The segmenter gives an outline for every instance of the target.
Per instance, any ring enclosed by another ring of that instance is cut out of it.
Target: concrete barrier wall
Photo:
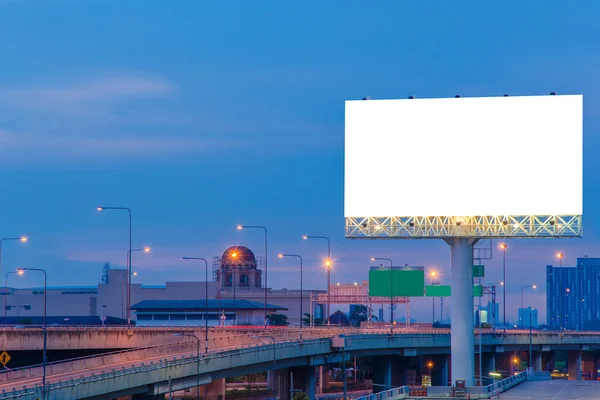
[[[188,356],[195,356],[197,343],[194,339],[183,337],[173,337],[171,332],[171,338],[178,339],[177,343],[154,347],[95,356],[91,356],[79,359],[68,360],[63,362],[48,364],[47,369],[47,375],[76,371],[80,371],[104,365],[108,366],[129,361],[134,362],[138,360],[155,356],[189,352]],[[257,339],[252,336],[260,336],[264,334],[264,330],[257,330],[248,332],[230,331],[215,332],[211,337],[209,334],[209,349],[232,348],[262,342],[266,344],[273,343],[267,336]],[[32,367],[34,368],[18,369],[8,372],[0,373],[0,382],[8,382],[22,380],[29,378],[41,377],[43,372],[42,367]],[[279,340],[292,340],[299,337],[299,330],[285,330],[275,337]],[[306,331],[304,336],[309,338],[335,334],[335,332],[325,332],[321,330]],[[201,352],[204,353],[204,340],[201,340]],[[187,340],[182,343],[182,339]]]
[[[137,327],[129,329],[125,327],[87,327],[83,328],[73,327],[49,327],[47,332],[48,336],[47,348],[51,350],[106,349],[125,349],[180,342],[182,338],[173,336],[174,332],[195,335],[203,341],[205,336],[204,327]],[[0,349],[8,351],[43,350],[43,331],[39,329],[0,328]],[[264,334],[265,330],[261,328],[249,329],[209,328],[209,346],[222,347],[228,338]],[[354,331],[350,329],[304,329],[307,335],[325,335],[336,334]],[[298,335],[299,329],[284,328],[280,329],[267,329],[268,334],[277,336]]]

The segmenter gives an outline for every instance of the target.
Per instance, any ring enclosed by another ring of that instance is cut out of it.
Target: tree
[[[362,321],[367,321],[368,317],[368,310],[366,306],[364,305],[358,305],[353,311],[350,316],[349,318],[353,326],[358,327]]]
[[[287,320],[287,316],[283,314],[270,314],[268,317],[269,323],[270,325],[275,326],[286,326],[290,324]]]

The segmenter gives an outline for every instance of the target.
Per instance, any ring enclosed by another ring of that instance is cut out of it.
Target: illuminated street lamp
[[[122,280],[121,307],[121,319],[124,320],[124,302],[125,284],[125,280],[124,278],[130,273],[126,272],[122,274]],[[133,276],[137,276],[138,273],[137,272],[133,272],[132,274]]]
[[[433,271],[430,271],[429,275],[431,279],[431,285],[434,285],[436,282],[437,273],[435,270],[431,270]],[[435,297],[432,296],[432,327],[434,323],[435,325]]]
[[[503,287],[503,327],[506,328],[506,256],[507,244],[503,242],[500,246],[500,247],[503,251],[503,281],[500,283]]]
[[[197,361],[196,365],[197,371],[196,370],[197,381],[197,385],[196,389],[197,393],[197,400],[200,400],[200,367],[200,340],[196,335],[181,333],[174,333],[173,336],[178,337],[191,337],[195,339],[197,343]]]
[[[564,254],[560,252],[555,255],[559,259],[560,267],[560,274],[561,292],[559,297],[560,303],[560,308],[559,312],[560,314],[559,318],[560,326],[560,331],[564,330],[564,306],[565,280],[564,274],[562,270]]]
[[[36,271],[44,273],[44,301],[43,324],[43,360],[42,367],[43,365],[42,384],[42,399],[46,399],[45,393],[46,391],[46,376],[47,354],[47,325],[46,321],[47,309],[47,275],[45,270],[38,268],[18,268],[16,271],[18,275],[23,275],[25,271]]]
[[[299,259],[300,263],[300,341],[302,341],[303,314],[303,260],[301,256],[300,255],[292,254],[286,254],[282,253],[278,255],[278,257],[283,259],[285,257],[294,257]]]
[[[7,307],[8,287],[7,282],[8,280],[8,276],[12,274],[23,275],[24,271],[20,270],[16,271],[10,271],[5,274],[5,281],[4,302],[4,322],[5,326],[7,323]]]
[[[265,257],[264,268],[265,277],[264,282],[264,327],[266,330],[268,323],[268,312],[267,308],[268,298],[267,299],[268,287],[268,234],[266,226],[256,225],[238,225],[237,228],[238,230],[247,229],[262,229],[264,232]]]
[[[434,366],[434,365],[433,361],[428,361],[427,366],[429,368],[429,372],[430,378],[431,380],[432,374],[432,369]],[[430,384],[432,383],[430,380]]]
[[[327,272],[327,315],[326,320],[328,327],[330,324],[330,316],[331,308],[330,310],[331,302],[330,292],[331,276],[331,270],[332,264],[331,257],[331,253],[330,238],[323,236],[318,236],[307,235],[303,236],[303,240],[314,239],[323,239],[327,241],[327,258],[325,261],[325,265]]]
[[[391,325],[390,332],[393,333],[394,317],[393,287],[393,262],[391,259],[387,258],[376,257],[372,257],[370,261],[388,261],[390,264],[390,319]]]
[[[1,272],[2,262],[2,245],[4,241],[19,241],[23,243],[27,242],[28,238],[25,236],[22,236],[18,237],[13,237],[1,238],[0,241],[0,270]]]
[[[524,311],[523,298],[523,293],[524,289],[529,288],[533,289],[533,290],[537,289],[537,286],[535,285],[527,285],[521,287],[521,310],[520,325],[522,329],[524,326],[523,315]]]
[[[132,240],[132,214],[130,208],[126,207],[97,207],[97,211],[112,210],[124,210],[128,212],[129,220],[129,240],[128,263],[127,267],[130,275],[131,273],[131,262]],[[129,328],[131,325],[131,283],[129,279],[128,285],[127,308],[127,324]]]
[[[205,353],[208,353],[208,262],[205,258],[199,257],[182,257],[182,260],[196,260],[203,261],[205,265],[205,311],[204,315],[205,321]]]
[[[142,248],[132,249],[127,251],[127,261],[129,266],[131,267],[131,253],[133,252],[137,252],[142,251],[148,254],[151,250],[151,248],[147,246],[146,246]],[[127,275],[137,276],[137,272],[131,272],[131,268],[128,268],[128,272],[125,273],[124,276]],[[128,279],[128,291],[130,291],[131,287],[130,283],[131,279]],[[122,302],[123,303],[123,299],[124,285],[122,285]],[[123,309],[123,304],[122,304],[121,309]],[[130,295],[129,298],[130,300]]]
[[[233,299],[233,305],[234,311],[236,308],[236,276],[237,266],[234,264],[232,264],[232,279]],[[238,255],[237,251],[230,254],[230,258],[237,259]],[[236,317],[234,322],[234,325],[237,325],[237,317]]]

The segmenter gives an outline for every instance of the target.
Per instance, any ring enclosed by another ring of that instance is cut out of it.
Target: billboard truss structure
[[[508,216],[424,217],[413,216],[405,217],[347,217],[345,225],[345,238],[370,239],[437,238],[537,238],[582,237],[582,215],[532,215]]]

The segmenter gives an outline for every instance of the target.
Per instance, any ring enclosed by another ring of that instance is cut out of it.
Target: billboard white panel
[[[426,216],[570,215],[582,215],[582,158],[583,144],[582,119],[583,97],[579,95],[549,96],[427,99],[345,101],[345,217]]]

